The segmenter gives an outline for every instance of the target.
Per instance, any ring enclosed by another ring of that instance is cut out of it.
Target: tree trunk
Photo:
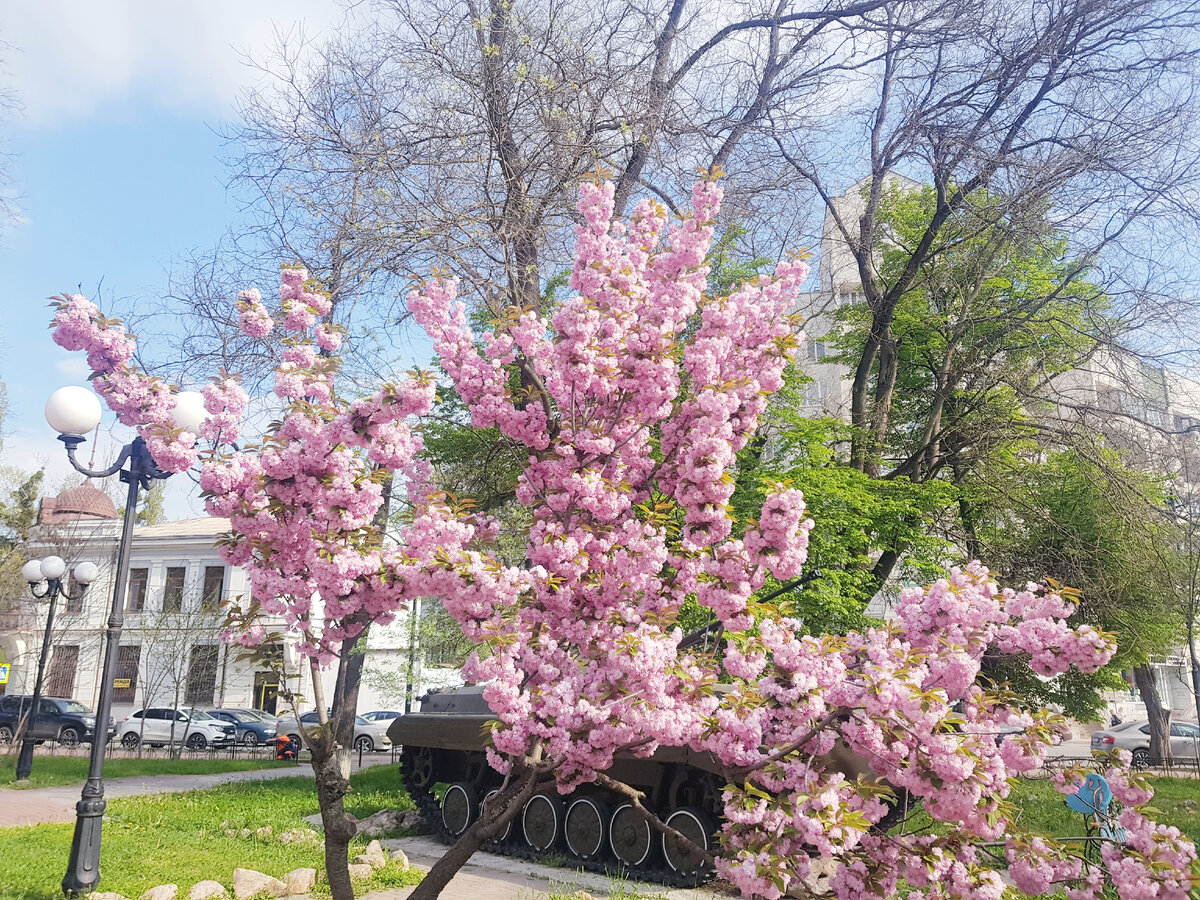
[[[485,804],[484,812],[430,870],[410,895],[409,900],[435,900],[457,872],[486,841],[503,830],[541,786],[536,768],[530,767],[502,792],[494,797],[492,803]]]
[[[1195,638],[1195,626],[1194,615],[1189,615],[1187,623],[1187,639],[1189,653],[1193,699],[1196,717],[1200,719],[1200,657],[1197,652]]]
[[[1146,709],[1150,730],[1150,739],[1149,754],[1152,759],[1167,759],[1171,757],[1170,734],[1170,710],[1162,705],[1152,667],[1148,663],[1133,669],[1134,680]]]
[[[350,790],[350,751],[348,747],[338,747],[331,752],[327,749],[326,740],[314,741],[310,747],[318,800],[325,839],[325,858],[326,874],[333,900],[353,900],[354,894],[348,870],[348,858],[349,844],[357,832],[357,821],[345,811],[344,797]]]
[[[866,438],[865,429],[867,422],[867,398],[871,372],[879,349],[879,339],[873,327],[866,339],[853,379],[851,391],[851,424],[854,428],[851,447],[851,466],[861,471],[866,471],[867,461],[872,451]]]

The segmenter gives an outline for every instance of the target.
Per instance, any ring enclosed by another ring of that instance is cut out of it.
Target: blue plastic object
[[[1067,806],[1072,810],[1086,816],[1103,817],[1107,812],[1113,798],[1112,792],[1105,778],[1097,773],[1090,773],[1086,777],[1083,785],[1075,795],[1068,795],[1065,800]]]

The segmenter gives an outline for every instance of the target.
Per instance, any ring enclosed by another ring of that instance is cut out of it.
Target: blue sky
[[[13,48],[1,53],[0,85],[12,91],[24,109],[0,123],[20,212],[19,221],[0,230],[0,375],[10,395],[1,463],[30,470],[44,465],[51,485],[71,474],[62,449],[41,416],[45,398],[61,385],[83,383],[88,371],[79,354],[63,352],[49,341],[47,296],[70,290],[152,310],[166,287],[168,267],[185,251],[212,246],[238,217],[237,201],[226,192],[222,156],[229,151],[216,130],[233,116],[237,92],[256,76],[244,63],[244,53],[265,54],[276,29],[289,30],[301,23],[309,34],[318,34],[343,18],[336,3],[259,0],[251,4],[215,0],[149,5],[132,0],[99,0],[89,3],[43,1],[6,5],[0,12],[0,38]],[[188,482],[172,478],[168,511],[174,517],[203,514]],[[97,463],[103,463],[128,435],[120,430],[100,439]]]

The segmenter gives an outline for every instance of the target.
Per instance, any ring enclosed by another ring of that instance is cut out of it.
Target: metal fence
[[[245,759],[270,760],[276,757],[275,743],[260,743],[256,744],[236,743],[221,747],[208,746],[201,749],[191,749],[178,743],[174,745],[152,746],[146,743],[131,747],[124,746],[119,740],[114,739],[109,742],[105,752],[106,758],[169,759]],[[90,743],[62,743],[52,739],[38,740],[34,755],[86,758],[90,755]],[[388,749],[368,752],[359,749],[353,751],[360,767],[364,760],[375,760],[386,757],[391,763],[398,763],[401,749],[394,746]],[[20,749],[20,741],[0,747],[0,752],[7,752],[15,755]],[[306,761],[312,759],[308,748],[301,747],[297,760]]]
[[[1177,757],[1175,758],[1148,758],[1145,764],[1140,764],[1133,767],[1138,772],[1157,775],[1200,778],[1200,757]],[[1032,777],[1050,777],[1057,771],[1073,768],[1079,768],[1098,771],[1106,768],[1107,764],[1090,756],[1060,756],[1047,758],[1041,769],[1031,773]]]

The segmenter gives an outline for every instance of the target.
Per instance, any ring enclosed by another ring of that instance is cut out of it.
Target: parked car
[[[371,723],[361,716],[355,716],[354,748],[363,752],[390,749],[391,741],[386,732],[389,722]],[[299,746],[303,746],[302,729],[309,731],[315,730],[319,725],[317,711],[311,711],[301,714],[298,725],[294,715],[286,714],[280,717],[277,723],[277,734],[286,735]]]
[[[96,717],[92,710],[75,700],[64,698],[43,698],[39,702],[38,714],[33,718],[32,735],[38,741],[55,740],[64,745],[73,746],[83,742],[91,742],[95,733]],[[0,744],[10,744],[17,732],[21,716],[27,714],[32,700],[31,696],[7,695],[0,699]],[[113,721],[111,716],[106,740],[110,740],[114,734]]]
[[[166,708],[149,708],[136,711],[122,720],[117,729],[124,747],[135,748],[143,741],[153,747],[159,747],[171,742],[182,742],[187,749],[200,750],[209,747],[223,747],[231,745],[236,740],[236,727],[199,710],[174,710]]]
[[[1132,755],[1132,762],[1135,767],[1144,767],[1150,764],[1150,725],[1144,721],[1134,721],[1096,732],[1091,736],[1091,750],[1127,749]],[[1200,726],[1193,722],[1173,721],[1170,727],[1170,743],[1172,755],[1177,758],[1197,757],[1200,752]]]
[[[275,721],[273,718],[268,721],[258,715],[256,711],[232,708],[206,709],[207,714],[217,719],[235,725],[237,742],[250,746],[254,746],[272,741],[276,733]]]
[[[390,725],[391,721],[405,714],[401,711],[387,710],[374,710],[361,714],[361,718],[372,723],[386,723]]]

